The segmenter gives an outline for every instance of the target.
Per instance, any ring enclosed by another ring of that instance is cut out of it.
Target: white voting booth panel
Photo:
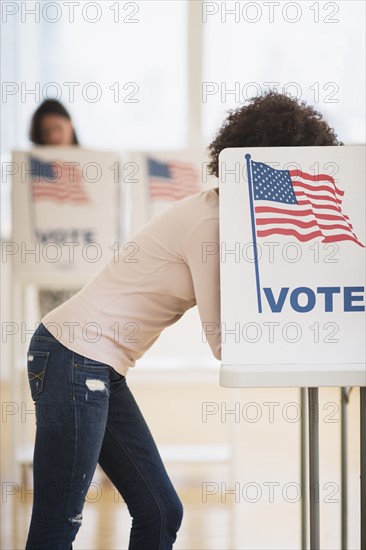
[[[11,263],[11,321],[6,342],[10,344],[11,381],[12,401],[19,408],[24,405],[31,411],[31,402],[25,362],[26,352],[31,336],[39,322],[39,288],[62,289],[82,287],[109,259],[119,247],[123,234],[123,222],[120,165],[121,155],[114,152],[103,152],[75,147],[36,147],[29,151],[14,151],[12,159],[12,230],[11,241],[5,244],[4,260]],[[32,462],[33,441],[30,431],[35,428],[32,423],[16,418],[13,433],[13,479],[19,479],[18,465],[26,466]]]
[[[222,359],[220,375],[220,385],[231,387],[279,387],[366,386],[365,351],[365,146],[360,146],[329,147],[229,148],[220,153],[220,243]]]
[[[179,200],[189,195],[217,185],[216,178],[207,174],[207,166],[209,162],[207,151],[200,149],[188,149],[179,151],[137,151],[129,153],[129,161],[126,165],[127,176],[124,180],[124,185],[127,191],[129,203],[135,207],[131,209],[129,222],[129,232],[132,234],[155,215],[159,214],[175,200]],[[169,188],[176,191],[169,192]]]
[[[116,242],[121,236],[121,197],[119,177],[119,158],[117,153],[88,150],[77,147],[38,147],[26,152],[19,151],[13,152],[12,204],[12,240],[16,249],[12,255],[14,274],[17,278],[35,281],[38,285],[47,284],[79,284],[75,281],[86,282],[101,267],[107,262],[116,247]]]

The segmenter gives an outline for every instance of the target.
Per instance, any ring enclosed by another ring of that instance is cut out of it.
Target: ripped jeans
[[[64,346],[41,323],[31,338],[27,358],[29,384],[36,411],[36,435],[33,462],[34,496],[32,514],[25,550],[70,550],[80,527],[86,495],[98,463],[122,496],[133,519],[128,550],[166,550],[171,549],[182,521],[183,509],[182,504],[169,478],[151,433],[133,396],[126,383],[126,378],[110,366],[77,354]]]

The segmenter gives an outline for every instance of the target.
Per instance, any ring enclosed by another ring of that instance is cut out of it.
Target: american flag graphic
[[[30,155],[30,169],[32,180],[32,195],[34,201],[43,200],[47,200],[62,203],[68,202],[79,205],[89,203],[90,200],[82,182],[82,176],[80,170],[75,166],[70,166],[66,163],[61,161],[55,162],[46,162]]]
[[[323,237],[322,242],[328,243],[342,241],[354,241],[358,246],[364,247],[355,234],[349,217],[343,213],[341,208],[344,192],[337,187],[333,178],[326,174],[312,175],[300,170],[281,170],[275,169],[264,163],[250,160],[252,176],[255,219],[256,228],[258,237],[265,237],[276,234],[292,236],[302,242],[308,241],[318,237]]]
[[[190,163],[174,161],[165,162],[161,162],[151,158],[147,158],[150,197],[153,199],[174,200],[179,200],[185,197],[196,193],[202,190],[199,179],[199,171]]]

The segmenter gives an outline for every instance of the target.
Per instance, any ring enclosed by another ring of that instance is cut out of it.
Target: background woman
[[[29,135],[30,139],[34,145],[47,146],[70,146],[79,145],[79,143],[70,115],[66,109],[59,101],[52,99],[46,99],[38,108],[34,113],[31,122]],[[39,304],[41,317],[74,295],[80,289],[40,289],[39,294]]]
[[[51,145],[62,146],[79,145],[75,130],[70,115],[66,109],[59,101],[52,99],[47,99],[40,105],[34,113],[31,121],[30,134],[30,139],[34,145]]]

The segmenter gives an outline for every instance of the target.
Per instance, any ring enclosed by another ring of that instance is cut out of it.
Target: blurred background
[[[2,408],[2,521],[1,548],[12,550],[24,547],[32,504],[32,449],[35,421],[25,373],[25,351],[31,330],[42,314],[75,293],[94,271],[69,277],[38,274],[25,262],[16,269],[6,247],[28,231],[20,202],[27,198],[14,192],[13,153],[32,151],[47,163],[59,145],[72,146],[72,142],[52,140],[42,144],[30,140],[31,118],[45,100],[56,99],[66,108],[69,121],[76,133],[81,154],[90,160],[95,155],[110,154],[119,161],[124,176],[137,165],[140,175],[131,183],[120,176],[114,183],[116,224],[108,238],[125,240],[154,214],[165,208],[175,197],[152,192],[155,176],[151,159],[164,171],[179,163],[190,172],[190,183],[182,186],[182,195],[218,185],[216,179],[206,177],[207,148],[230,110],[244,104],[247,99],[273,88],[303,99],[321,112],[345,144],[365,144],[365,3],[361,1],[238,2],[164,1],[26,1],[1,2],[1,166],[1,231],[2,251],[1,274],[2,359],[1,374]],[[128,376],[128,382],[150,427],[185,508],[185,517],[174,548],[185,550],[212,549],[301,549],[300,464],[300,394],[298,389],[253,389],[231,390],[219,386],[219,364],[204,341],[198,313],[194,307],[174,327],[169,327]],[[322,549],[340,549],[340,391],[334,387],[320,390]],[[74,549],[99,550],[127,548],[130,519],[125,503],[98,468],[86,501],[84,519]],[[359,549],[359,393],[356,387],[349,392],[348,548]],[[9,323],[20,329],[20,320],[27,321],[24,331],[9,332]],[[44,203],[38,210],[39,219],[50,214]],[[112,221],[104,214],[103,225],[108,228]]]

